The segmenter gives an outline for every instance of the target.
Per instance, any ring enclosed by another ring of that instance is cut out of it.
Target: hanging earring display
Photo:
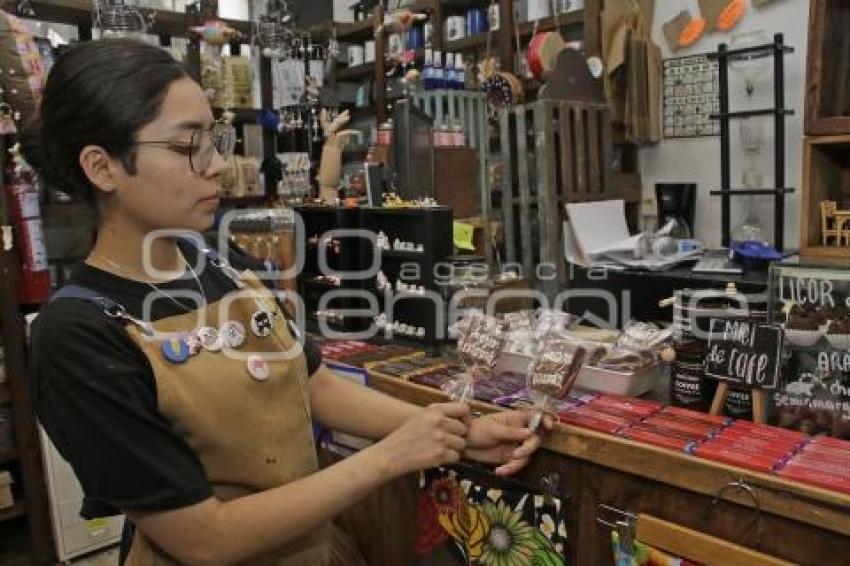
[[[237,134],[233,122],[235,115],[230,110],[225,110],[222,114],[221,118],[215,122],[212,132],[213,141],[215,146],[221,155],[225,157],[233,155],[235,149]]]
[[[4,135],[17,133],[17,129],[15,124],[14,117],[11,107],[5,103],[0,103],[0,135]]]

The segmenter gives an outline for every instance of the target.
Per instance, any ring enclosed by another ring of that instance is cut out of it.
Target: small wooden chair
[[[822,244],[827,247],[829,238],[835,238],[836,245],[841,245],[841,233],[837,224],[835,216],[837,205],[835,201],[825,200],[820,202],[821,218]]]

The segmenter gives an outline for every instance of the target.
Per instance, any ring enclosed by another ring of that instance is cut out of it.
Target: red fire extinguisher
[[[30,172],[15,168],[13,160],[9,160],[9,166],[6,171],[5,195],[14,229],[21,266],[17,287],[18,301],[23,304],[36,304],[46,302],[50,293],[50,275],[42,225],[39,201],[39,193],[35,178]]]

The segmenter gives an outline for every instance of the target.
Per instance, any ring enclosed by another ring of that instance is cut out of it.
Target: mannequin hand
[[[372,447],[379,452],[382,465],[391,478],[414,471],[458,462],[466,446],[465,436],[468,432],[468,426],[464,422],[469,416],[469,408],[467,404],[453,403],[433,404],[409,419],[391,434]]]
[[[463,456],[486,463],[501,464],[495,471],[498,475],[511,475],[527,465],[531,456],[541,446],[541,437],[536,433],[528,429],[528,424],[531,418],[531,411],[502,411],[477,418],[471,421],[467,438],[467,448]],[[552,430],[553,424],[551,416],[544,416],[542,426],[547,430]]]
[[[361,133],[356,130],[344,130],[339,132],[328,134],[325,141],[326,146],[342,147],[345,146],[349,138],[359,135]]]
[[[347,110],[341,113],[331,122],[327,119],[327,112],[324,108],[320,114],[320,121],[322,129],[326,136],[330,137],[331,134],[335,134],[338,130],[347,124],[350,120],[350,112]]]

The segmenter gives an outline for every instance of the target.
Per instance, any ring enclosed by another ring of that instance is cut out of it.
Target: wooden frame
[[[701,532],[645,514],[640,514],[637,519],[636,528],[637,540],[659,549],[701,564],[716,565],[746,564],[748,566],[792,566],[791,562],[776,558]]]
[[[521,105],[509,110],[503,110],[500,116],[501,153],[503,166],[502,209],[508,262],[522,264],[524,275],[530,278],[536,264],[545,263],[556,266],[556,277],[541,282],[542,291],[551,299],[567,284],[566,263],[563,250],[562,222],[565,215],[563,205],[568,202],[578,202],[621,198],[621,192],[612,184],[610,167],[612,147],[610,114],[606,104],[557,101],[544,99],[528,105]],[[519,231],[519,251],[514,240]],[[529,135],[533,135],[533,146],[529,146]],[[536,216],[536,227],[531,224]]]
[[[850,36],[847,32],[850,27],[850,4],[843,0],[810,0],[804,132],[808,135],[831,135],[850,134],[850,59],[846,56],[850,49]],[[837,116],[834,110],[844,105],[843,114]],[[832,106],[830,108],[824,107],[827,99]]]
[[[803,148],[803,173],[800,215],[801,220],[800,237],[800,254],[805,257],[816,257],[840,259],[850,259],[850,246],[822,245],[821,217],[820,202],[824,200],[841,200],[841,194],[836,194],[835,187],[843,187],[847,194],[846,199],[850,201],[850,134],[841,136],[805,137]],[[847,155],[839,159],[835,154],[840,151]]]

